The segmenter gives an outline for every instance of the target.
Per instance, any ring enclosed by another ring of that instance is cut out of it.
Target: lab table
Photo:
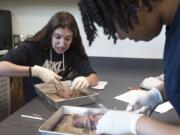
[[[103,104],[105,106],[109,109],[125,110],[127,103],[114,99],[114,97],[123,93],[127,91],[129,86],[130,87],[137,86],[145,77],[158,75],[162,73],[161,69],[141,68],[124,68],[112,67],[96,67],[96,70],[99,75],[101,80],[106,81],[108,81],[108,83],[104,90],[96,90],[99,94],[95,103],[89,105],[85,105],[85,107],[98,108],[99,104]],[[38,133],[38,128],[39,128],[41,124],[43,124],[45,120],[49,118],[56,110],[54,109],[45,102],[39,97],[37,97],[27,104],[11,115],[6,119],[0,123],[0,134],[5,135],[37,135]],[[163,114],[160,114],[155,112],[150,116],[156,119],[168,123],[180,125],[180,117],[179,119],[176,113],[173,109]],[[21,117],[22,114],[29,115],[37,115],[41,116],[44,120],[39,120]]]

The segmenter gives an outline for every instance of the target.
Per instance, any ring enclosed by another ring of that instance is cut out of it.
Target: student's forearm
[[[91,87],[97,85],[99,81],[99,79],[97,75],[93,73],[91,74],[90,75],[86,77]]]
[[[175,135],[179,135],[180,133],[180,126],[176,126],[170,125],[163,123],[160,122],[147,117],[141,117],[138,121],[136,127],[136,128],[138,135],[168,135],[172,134]]]
[[[0,76],[11,76],[9,77],[18,76],[29,76],[29,67],[27,66],[23,66],[17,65],[7,61],[4,61],[0,62]]]

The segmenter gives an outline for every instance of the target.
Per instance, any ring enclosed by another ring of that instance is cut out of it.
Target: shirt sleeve
[[[23,44],[14,49],[13,49],[6,54],[1,58],[1,61],[7,61],[11,62],[15,64],[22,65],[29,65],[31,57],[30,54],[31,54],[30,51],[31,45],[24,43]]]

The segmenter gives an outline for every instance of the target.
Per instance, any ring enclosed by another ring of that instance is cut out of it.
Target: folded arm
[[[180,131],[180,126],[177,126],[164,123],[158,121],[151,118],[145,116],[141,114],[137,114],[133,112],[118,111],[110,110],[98,120],[96,127],[96,133],[99,134],[130,134],[128,133],[139,135],[171,135],[171,134],[175,135],[179,135]]]
[[[150,119],[152,118],[144,117],[140,117],[140,118],[137,123],[136,128],[136,132],[137,130],[138,135],[168,135],[172,134],[175,135],[179,135],[180,133],[180,126],[171,125],[160,122],[156,120]]]
[[[21,77],[25,76],[29,76],[29,67],[27,66],[23,66],[17,65],[7,61],[3,61],[1,62],[0,63],[0,76],[11,76],[9,77],[18,76],[23,76]]]
[[[51,70],[48,69],[43,67],[39,66],[36,65],[32,67],[26,66],[17,65],[7,61],[4,61],[0,62],[0,76],[8,76],[10,77],[19,76],[23,77],[32,75],[33,77],[37,77],[41,79],[43,82],[48,83],[59,83],[61,78],[61,76],[60,76]]]

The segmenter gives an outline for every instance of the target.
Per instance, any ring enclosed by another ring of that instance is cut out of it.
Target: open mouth
[[[57,48],[56,46],[55,51],[58,53],[64,53],[66,49],[64,48]]]

